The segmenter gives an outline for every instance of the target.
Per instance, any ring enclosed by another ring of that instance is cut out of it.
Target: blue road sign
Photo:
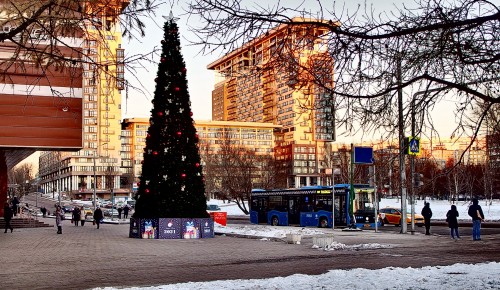
[[[420,153],[420,138],[418,137],[409,137],[408,140],[408,154],[411,155],[419,155]]]
[[[357,164],[373,164],[374,161],[373,156],[373,148],[371,147],[354,147],[354,163]]]

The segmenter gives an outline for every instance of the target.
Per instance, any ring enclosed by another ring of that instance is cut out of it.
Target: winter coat
[[[86,218],[85,210],[80,210],[80,220],[85,220]]]
[[[61,210],[56,210],[55,214],[56,224],[57,226],[61,226],[62,224],[62,217],[64,214],[65,213]]]
[[[80,219],[81,212],[79,208],[75,208],[72,213],[72,217],[73,221],[79,221]]]
[[[4,207],[4,212],[3,216],[5,221],[7,222],[11,220],[13,215],[13,212],[10,206],[6,205]]]
[[[425,218],[423,219],[430,220],[432,216],[432,212],[429,206],[429,204],[426,204],[423,208],[421,212],[421,215]]]
[[[458,221],[457,219],[459,215],[459,212],[456,210],[449,210],[446,215],[449,228],[457,228],[458,226]]]
[[[103,219],[103,217],[102,210],[100,208],[96,208],[93,215],[94,219],[94,220],[99,221]]]
[[[482,220],[484,219],[484,215],[481,207],[478,203],[478,200],[473,200],[473,204],[469,207],[468,213],[470,217],[471,217],[473,221],[478,220]],[[479,212],[480,217],[478,217],[478,210]]]

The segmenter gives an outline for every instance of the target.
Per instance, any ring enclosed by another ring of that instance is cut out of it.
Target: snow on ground
[[[492,262],[476,264],[458,264],[447,266],[412,268],[389,267],[376,270],[370,270],[361,268],[348,270],[333,270],[321,275],[309,275],[297,274],[285,277],[278,277],[267,279],[233,280],[220,280],[208,282],[194,282],[174,284],[160,286],[120,288],[118,289],[139,290],[149,290],[153,289],[166,290],[229,289],[427,289],[431,290],[452,289],[500,289],[500,263]],[[264,239],[271,238],[285,238],[286,234],[315,235],[325,234],[320,229],[293,227],[274,227],[262,225],[239,225],[233,224],[226,227],[216,225],[216,232],[258,236]],[[500,201],[496,200],[489,204],[484,200],[479,202],[488,221],[500,221]],[[389,247],[388,245],[372,244],[346,245],[335,241],[324,250],[357,250]],[[433,219],[444,220],[445,216],[451,205],[448,201],[430,200],[430,205],[433,212]],[[245,215],[233,202],[229,203],[211,199],[208,204],[217,204],[229,215]],[[461,220],[470,220],[467,214],[468,202],[456,202],[459,211]],[[400,207],[400,201],[396,199],[382,199],[380,207],[391,206]],[[414,208],[418,214],[423,206],[423,201],[419,200]],[[104,288],[94,288],[110,290],[118,288],[108,287]]]
[[[500,263],[493,262],[473,265],[467,264],[457,264],[449,266],[414,268],[403,268],[391,267],[375,270],[371,270],[359,268],[350,270],[332,270],[322,275],[309,275],[297,274],[285,277],[278,277],[267,279],[233,280],[220,280],[209,282],[192,282],[166,285],[160,286],[121,288],[118,289],[140,290],[152,289],[167,290],[227,289],[430,289],[480,289],[484,290],[491,289],[500,289]],[[117,288],[106,287],[97,289],[117,289]]]

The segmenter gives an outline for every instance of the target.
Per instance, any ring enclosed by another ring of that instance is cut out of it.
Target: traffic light
[[[423,180],[422,182],[423,176],[423,174],[418,173],[414,173],[414,186],[417,187],[422,186],[423,184]]]

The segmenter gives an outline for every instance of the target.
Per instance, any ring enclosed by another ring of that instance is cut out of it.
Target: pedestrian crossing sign
[[[420,155],[421,152],[420,139],[419,137],[408,137],[408,149],[407,154],[410,155]]]

